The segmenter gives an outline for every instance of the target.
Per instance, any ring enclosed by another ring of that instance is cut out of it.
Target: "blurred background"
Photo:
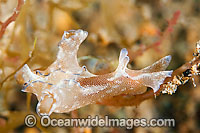
[[[89,32],[88,37],[80,47],[78,54],[80,65],[86,65],[89,71],[96,74],[103,74],[114,71],[118,64],[118,59],[119,53],[122,48],[128,48],[130,60],[128,67],[132,69],[141,69],[151,64],[161,58],[167,55],[172,55],[172,60],[168,69],[175,70],[186,62],[192,59],[192,54],[195,48],[195,44],[200,38],[200,0],[157,0],[153,1],[149,0],[26,0],[20,11],[20,13],[15,22],[9,24],[3,36],[0,40],[0,83],[13,72],[28,58],[30,52],[33,48],[34,39],[37,38],[35,54],[31,61],[27,64],[33,69],[45,69],[55,60],[58,49],[57,45],[61,38],[64,31],[75,29],[82,29]],[[178,88],[177,92],[171,96],[166,94],[160,96],[155,99],[146,100],[137,107],[115,107],[99,105],[89,105],[78,110],[76,116],[83,117],[99,115],[101,117],[108,115],[114,118],[174,118],[176,121],[176,126],[172,128],[166,127],[142,128],[140,127],[131,129],[121,128],[83,128],[77,129],[83,132],[89,133],[92,132],[111,132],[115,133],[122,132],[144,133],[163,132],[200,132],[200,91],[199,78],[194,78],[198,87],[193,88],[192,81]],[[27,114],[35,114],[37,100],[35,96],[21,92],[22,86],[18,85],[13,75],[0,87],[0,131],[35,133],[43,131],[46,132],[76,132],[77,130],[72,128],[55,128],[51,127],[47,128],[42,127],[38,124],[33,128],[29,128],[24,125],[24,119]],[[4,23],[16,10],[18,1],[8,0],[0,0],[0,21]],[[71,118],[70,113],[57,114],[53,113],[50,117],[59,118]]]

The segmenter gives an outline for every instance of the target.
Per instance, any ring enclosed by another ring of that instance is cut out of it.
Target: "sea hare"
[[[39,102],[37,105],[37,110],[38,114],[43,115],[50,115],[52,112],[61,113],[72,111],[81,107],[104,100],[105,99],[116,95],[125,94],[140,94],[145,92],[147,87],[151,87],[153,89],[154,93],[159,90],[160,85],[162,84],[166,77],[170,77],[173,71],[164,71],[170,63],[171,56],[167,56],[154,63],[154,64],[145,68],[141,70],[131,70],[126,67],[129,61],[128,53],[125,48],[121,50],[119,58],[119,63],[117,68],[114,72],[103,75],[95,75],[91,73],[87,70],[85,66],[80,67],[77,60],[77,53],[79,46],[86,38],[88,34],[86,31],[80,30],[71,30],[64,33],[61,40],[58,45],[59,50],[55,62],[48,67],[45,71],[31,71],[27,64],[22,67],[16,74],[16,78],[19,84],[23,84],[23,88],[22,91],[32,93],[36,95]]]

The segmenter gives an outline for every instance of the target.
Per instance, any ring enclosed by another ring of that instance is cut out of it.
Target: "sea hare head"
[[[85,40],[88,35],[88,32],[86,31],[84,31],[80,29],[78,30],[74,30],[64,31],[64,33],[62,37],[61,43],[58,45],[62,45],[66,43],[68,43],[66,44],[72,47],[77,46],[78,46]]]

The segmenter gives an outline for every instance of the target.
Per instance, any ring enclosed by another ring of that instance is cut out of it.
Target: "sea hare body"
[[[55,62],[51,65],[44,71],[31,71],[28,65],[24,65],[24,67],[17,72],[16,77],[17,81],[24,86],[22,91],[27,92],[34,93],[37,97],[39,102],[37,106],[37,112],[41,115],[49,115],[53,112],[61,113],[66,112],[72,111],[79,108],[89,104],[95,103],[116,95],[125,94],[140,94],[145,92],[147,87],[151,87],[155,93],[158,90],[161,84],[162,84],[166,77],[170,77],[173,71],[164,71],[170,63],[171,56],[167,56],[158,61],[152,65],[141,70],[131,70],[126,67],[129,61],[128,53],[126,49],[122,49],[120,53],[119,62],[117,69],[114,72],[103,75],[95,75],[86,70],[86,66],[80,67],[77,60],[77,53],[80,44],[84,41],[88,34],[86,31],[80,30],[70,30],[72,31],[65,32],[62,39],[58,45],[59,50]]]

